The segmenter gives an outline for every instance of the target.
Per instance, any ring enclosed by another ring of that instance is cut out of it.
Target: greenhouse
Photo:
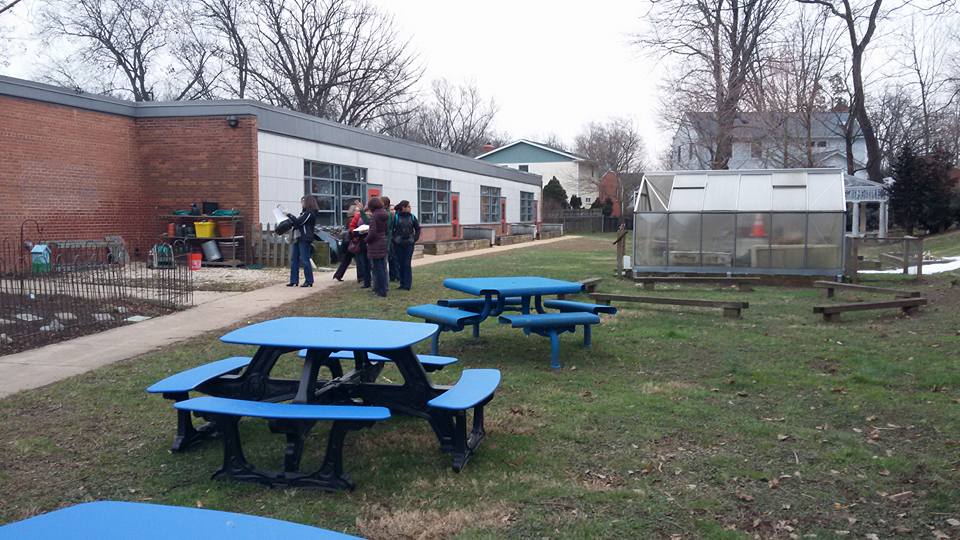
[[[820,275],[834,276],[842,273],[845,215],[844,172],[839,169],[790,169],[786,170],[698,171],[653,172],[644,175],[634,201],[634,250],[632,265],[635,274],[666,273]]]

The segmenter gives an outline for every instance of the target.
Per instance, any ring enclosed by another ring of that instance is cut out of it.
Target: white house
[[[738,113],[734,123],[732,157],[727,165],[732,170],[787,168],[847,168],[846,140],[844,126],[850,116],[847,112],[816,112],[807,121],[803,115],[792,113]],[[693,112],[685,114],[673,139],[669,167],[678,170],[690,170],[709,169],[716,143],[717,131],[716,115],[711,112]],[[865,177],[866,147],[858,128],[854,127],[851,138],[855,175]]]
[[[596,198],[602,172],[595,163],[581,156],[530,140],[522,139],[488,151],[480,155],[475,159],[542,176],[544,186],[555,176],[569,196],[576,195],[582,200],[584,206],[589,206]]]

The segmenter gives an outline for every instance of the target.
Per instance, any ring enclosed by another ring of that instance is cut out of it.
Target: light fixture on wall
[[[228,126],[232,128],[235,128],[239,125],[239,121],[236,115],[229,115],[226,119]]]

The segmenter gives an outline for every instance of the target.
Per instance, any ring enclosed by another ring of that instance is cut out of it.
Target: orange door
[[[451,199],[450,216],[452,228],[452,236],[455,240],[460,237],[459,217],[459,193],[451,193]]]

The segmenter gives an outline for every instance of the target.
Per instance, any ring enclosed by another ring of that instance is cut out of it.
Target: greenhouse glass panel
[[[772,211],[804,211],[806,208],[806,187],[802,186],[774,186],[772,189]]]
[[[668,248],[669,252],[668,259],[668,266],[700,266],[701,244],[701,213],[683,213],[681,214],[670,214],[668,224]]]
[[[749,268],[769,268],[769,238],[768,234],[771,224],[771,216],[767,213],[752,213],[737,213],[737,234],[735,266]]]
[[[844,214],[836,213],[824,213],[820,214],[810,214],[808,219],[806,257],[806,268],[837,269],[842,267],[842,246],[844,234]]]
[[[670,204],[670,211],[690,211],[699,212],[703,209],[704,199],[704,188],[685,188],[683,189],[674,189]]]
[[[708,266],[728,267],[732,266],[734,255],[736,224],[736,214],[728,213],[704,213],[703,218],[702,265]]]
[[[734,209],[741,210],[769,211],[771,209],[772,189],[769,175],[743,175],[740,180],[738,206]]]
[[[635,264],[643,266],[653,266],[660,267],[665,266],[665,253],[667,242],[667,214],[661,213],[649,213],[647,214],[638,214],[635,222],[634,247]]]
[[[731,178],[729,175],[710,175],[708,179],[703,202],[703,210],[707,211],[716,210],[733,210],[737,208],[738,188],[739,184],[736,177]]]
[[[769,249],[771,268],[804,268],[806,219],[807,215],[803,213],[774,213],[772,217],[771,242]]]

